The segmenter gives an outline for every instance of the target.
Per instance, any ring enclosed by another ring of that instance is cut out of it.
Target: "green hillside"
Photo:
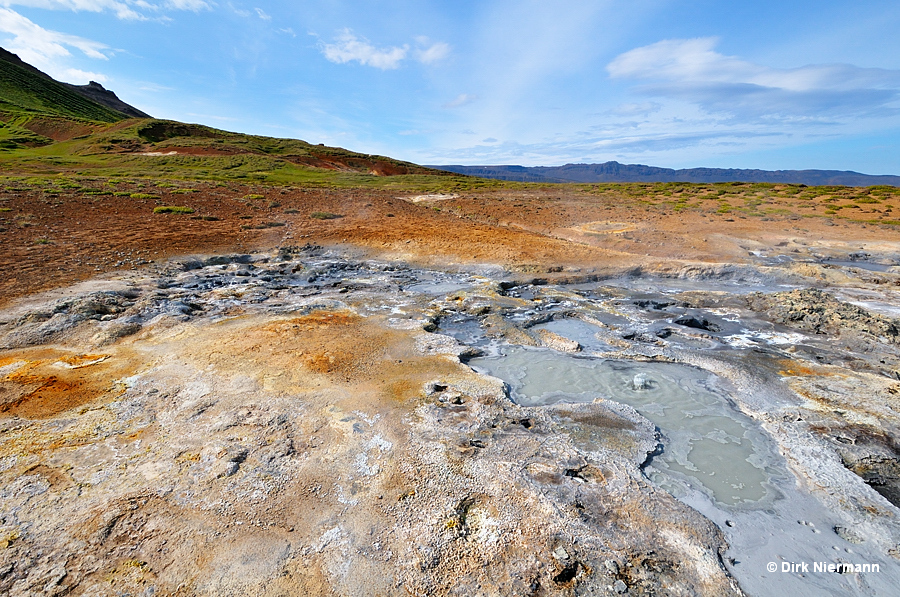
[[[353,186],[409,186],[425,190],[457,188],[471,184],[466,178],[383,156],[365,154],[294,139],[275,138],[229,132],[201,125],[147,118],[131,118],[81,95],[0,48],[0,175],[19,174],[38,175],[79,173],[85,175],[237,181],[260,183]]]
[[[105,107],[82,96],[50,78],[46,78],[34,72],[0,57],[0,110],[9,114],[24,115],[49,115],[98,122],[111,123],[126,119],[125,115]]]

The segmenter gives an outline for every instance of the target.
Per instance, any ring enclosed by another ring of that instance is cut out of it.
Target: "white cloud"
[[[204,0],[165,0],[161,3],[156,4],[143,0],[0,0],[0,5],[5,7],[20,6],[53,10],[58,10],[80,12],[112,12],[119,18],[125,20],[146,20],[147,16],[140,11],[147,11],[157,13],[166,9],[191,11],[197,12],[211,8],[210,4]]]
[[[90,81],[95,81],[101,83],[108,81],[108,77],[100,73],[71,68],[65,70],[61,80],[69,82],[74,82],[77,84],[86,83]]]
[[[649,95],[666,96],[698,104],[709,112],[726,112],[736,116],[787,119],[815,119],[872,115],[892,110],[891,104],[900,97],[900,71],[835,64],[809,65],[791,69],[776,69],[715,52],[716,38],[665,40],[623,53],[606,66],[611,77],[647,80],[651,83],[637,90]]]
[[[63,63],[65,58],[71,56],[68,48],[75,48],[90,58],[108,60],[106,53],[111,50],[104,44],[79,37],[45,29],[9,8],[0,8],[0,31],[13,37],[3,40],[3,45],[10,51],[19,55],[22,60],[46,72],[55,78],[71,82],[86,83],[90,80],[105,81],[106,77],[101,74],[83,71],[66,67]]]
[[[211,5],[203,0],[166,0],[168,1],[163,5],[168,8],[179,10],[183,10],[195,12],[211,9]]]
[[[168,0],[162,6],[166,8],[196,12],[211,9],[211,5],[203,0]]]
[[[450,109],[460,107],[464,105],[468,104],[478,99],[477,95],[463,93],[459,95],[451,101],[446,103],[442,107],[446,109]]]
[[[1,0],[0,5],[8,7],[13,6],[21,6],[55,10],[94,12],[100,12],[109,11],[115,13],[118,18],[125,20],[140,20],[147,18],[133,9],[128,3],[115,0]],[[139,6],[138,2],[134,4]]]
[[[334,43],[329,44],[321,43],[320,48],[323,54],[329,61],[341,64],[353,61],[357,61],[361,64],[385,70],[397,69],[410,53],[410,44],[385,48],[377,48],[364,38],[358,37],[349,29],[343,29],[337,36]],[[443,42],[432,43],[427,37],[419,36],[415,38],[417,46],[412,52],[412,57],[417,61],[424,64],[430,64],[440,61],[449,55],[451,47]]]
[[[255,10],[260,19],[267,21],[271,21],[272,17],[266,13],[261,9],[257,7],[256,6]]]
[[[409,49],[408,44],[400,47],[383,48],[379,49],[372,45],[364,38],[357,38],[350,29],[344,29],[337,37],[336,42],[332,44],[322,44],[321,49],[325,57],[332,62],[342,64],[353,61],[384,70],[395,69],[399,67],[400,63],[406,56]]]
[[[450,52],[450,48],[449,44],[442,42],[438,42],[431,44],[429,38],[422,36],[415,38],[418,46],[414,53],[416,60],[424,64],[431,64],[442,60],[448,56]]]

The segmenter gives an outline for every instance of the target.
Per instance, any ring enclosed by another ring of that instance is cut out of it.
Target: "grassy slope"
[[[51,115],[95,122],[113,123],[125,119],[124,115],[105,107],[82,96],[53,80],[45,78],[20,66],[4,60],[0,60],[0,111],[19,116],[28,115]]]
[[[95,133],[43,146],[6,152],[0,160],[0,172],[11,174],[69,174],[198,180],[209,180],[294,185],[379,187],[438,192],[487,187],[496,189],[505,185],[501,182],[456,176],[386,157],[358,153],[338,148],[315,145],[299,140],[273,138],[233,133],[199,125],[148,119],[132,119],[108,127]],[[373,169],[399,174],[389,176],[372,174]],[[212,155],[192,155],[191,151]],[[177,150],[178,154],[166,155]]]

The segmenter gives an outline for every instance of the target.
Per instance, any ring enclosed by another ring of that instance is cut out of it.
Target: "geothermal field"
[[[892,595],[900,584],[900,193],[890,178],[835,171],[673,170],[612,162],[529,169],[532,182],[479,178],[295,139],[254,136],[146,116],[98,84],[65,85],[0,49],[0,373],[0,596],[100,596],[733,596]],[[418,40],[380,57],[385,72],[409,53],[423,64],[449,54],[450,45]],[[559,182],[562,177],[694,175],[694,182]],[[667,52],[700,47],[703,65],[717,60],[709,39],[662,43]],[[824,69],[858,82],[887,73],[845,66]],[[104,57],[113,50],[78,38],[46,36]],[[763,182],[704,182],[707,177],[765,177]],[[350,49],[375,50],[346,30],[342,38]],[[523,166],[501,166],[486,173],[525,175]],[[17,13],[0,7],[0,30]],[[726,66],[760,73],[729,57]],[[897,96],[881,86],[870,98]]]
[[[889,215],[900,207],[897,189],[753,184],[522,185],[452,177],[364,177],[365,184],[295,184],[38,171],[30,161],[2,181],[0,352],[0,591],[12,595],[825,595],[890,594],[900,579],[900,454],[896,440],[900,423],[900,231]],[[179,159],[212,159],[194,152],[127,157],[149,170]]]

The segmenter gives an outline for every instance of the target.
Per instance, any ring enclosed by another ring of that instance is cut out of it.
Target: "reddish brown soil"
[[[608,271],[672,259],[734,262],[748,258],[747,242],[773,246],[793,237],[815,242],[836,239],[855,242],[900,241],[897,227],[788,215],[763,218],[716,213],[713,209],[696,209],[675,213],[666,207],[643,204],[628,198],[590,195],[562,187],[523,191],[488,192],[447,199],[415,203],[393,196],[401,193],[356,189],[281,188],[208,183],[182,183],[198,192],[178,194],[172,186],[121,182],[111,186],[103,179],[78,181],[83,187],[97,191],[149,194],[158,198],[102,195],[9,185],[0,195],[0,264],[5,274],[0,281],[0,303],[44,289],[59,287],[109,271],[125,270],[178,255],[261,250],[283,245],[336,244],[360,247],[373,254],[433,265],[451,262],[500,264],[524,273]],[[190,206],[195,214],[153,214],[156,205]],[[309,217],[313,212],[330,212],[343,217],[322,220]]]
[[[55,141],[63,141],[71,139],[78,136],[90,134],[101,128],[100,126],[93,127],[85,124],[61,118],[45,117],[34,118],[24,125],[25,128],[35,133],[54,140]]]
[[[45,418],[90,402],[104,395],[116,396],[124,388],[116,388],[112,380],[119,379],[124,375],[133,374],[138,363],[125,349],[112,354],[85,355],[44,348],[7,351],[0,361],[0,367],[17,363],[21,365],[0,379],[0,414],[6,416],[13,415],[28,418]]]

